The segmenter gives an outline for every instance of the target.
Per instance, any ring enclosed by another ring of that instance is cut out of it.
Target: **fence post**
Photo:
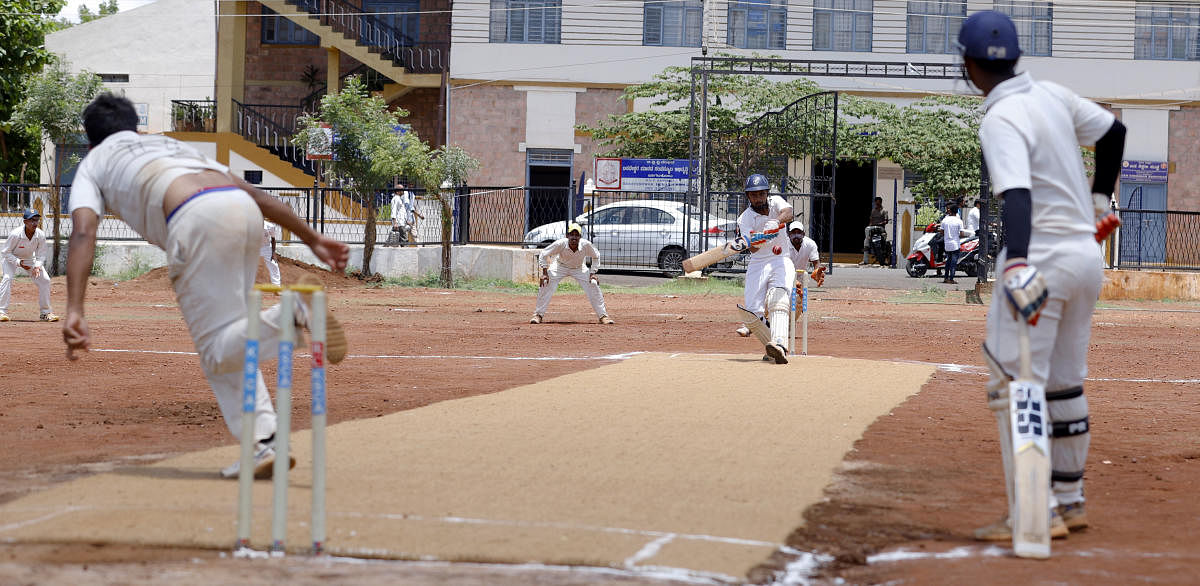
[[[470,241],[470,218],[471,200],[469,196],[469,189],[465,186],[459,186],[456,191],[456,201],[459,206],[459,244],[468,244]]]

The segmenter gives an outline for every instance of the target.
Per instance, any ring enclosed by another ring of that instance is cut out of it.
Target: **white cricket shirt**
[[[796,269],[811,271],[811,262],[819,262],[820,258],[817,245],[811,238],[804,236],[801,247],[797,250],[791,243],[790,237],[788,249],[791,251],[791,258]]]
[[[32,238],[26,237],[24,224],[22,224],[9,233],[3,249],[3,259],[16,265],[22,262],[32,262],[34,266],[42,266],[45,257],[44,250],[46,246],[46,236],[42,228],[37,228]]]
[[[741,236],[749,239],[751,232],[762,232],[768,220],[778,220],[783,211],[792,209],[792,205],[778,195],[771,195],[766,199],[769,209],[766,215],[755,212],[752,207],[747,207],[740,215],[738,219],[738,226]],[[773,253],[774,246],[780,246],[783,251],[788,250],[791,246],[787,236],[786,227],[778,232],[774,238],[762,244],[757,251],[753,252],[750,256],[750,261],[759,261],[768,259],[778,256]]]
[[[593,244],[587,239],[581,238],[577,250],[573,252],[570,248],[568,239],[564,237],[553,242],[539,254],[539,266],[545,268],[555,261],[559,266],[571,269],[583,269],[585,257],[592,257],[592,262],[590,272],[594,273],[599,270],[600,262],[600,256]]]
[[[1067,88],[1054,83],[1035,81],[1027,72],[996,85],[984,102],[985,113],[979,132],[993,191],[997,195],[1009,189],[1022,188],[1030,189],[1032,196],[1032,232],[1063,236],[1093,234],[1095,230],[1091,192],[1079,149],[1080,145],[1091,146],[1111,128],[1115,117],[1094,102],[1082,98]]]
[[[208,158],[191,146],[163,135],[141,135],[131,131],[121,131],[108,136],[102,143],[91,150],[79,165],[69,194],[69,212],[84,208],[93,210],[102,218],[107,207],[152,244],[164,249],[167,232],[162,203],[167,185],[160,185],[160,178],[207,170],[228,171],[227,167]]]

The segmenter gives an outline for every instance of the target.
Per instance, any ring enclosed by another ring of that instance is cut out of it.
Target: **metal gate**
[[[734,221],[747,206],[743,188],[746,176],[757,172],[767,176],[771,184],[770,194],[781,196],[793,206],[795,218],[807,225],[807,235],[815,241],[825,257],[825,264],[831,264],[832,258],[834,215],[834,192],[836,181],[838,92],[822,92],[799,99],[777,112],[768,112],[752,122],[734,130],[706,133],[703,142],[699,200],[707,214]],[[745,254],[727,268],[744,270]]]

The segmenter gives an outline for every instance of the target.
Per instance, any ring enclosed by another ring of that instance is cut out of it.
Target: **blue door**
[[[401,46],[414,46],[418,44],[420,39],[420,13],[419,0],[369,0],[365,2],[364,11],[372,16],[378,22],[384,25],[384,30],[396,39]],[[364,30],[364,43],[368,45],[374,45],[382,42],[382,37],[370,34]]]
[[[1121,211],[1122,224],[1120,231],[1119,264],[1134,265],[1159,264],[1165,261],[1166,224],[1165,217],[1167,192],[1165,183],[1136,183],[1122,181],[1120,193],[1121,210],[1143,210],[1141,211]]]

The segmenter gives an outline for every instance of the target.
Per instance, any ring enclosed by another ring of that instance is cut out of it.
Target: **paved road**
[[[974,287],[976,279],[960,274],[956,279],[958,285],[943,285],[940,277],[933,276],[932,272],[921,278],[910,278],[902,268],[890,269],[879,267],[835,264],[833,272],[826,278],[825,289],[847,287],[893,289],[909,289],[920,290],[926,287],[940,287],[966,289]],[[602,270],[603,283],[632,287],[651,286],[670,280],[658,272],[618,271]]]

